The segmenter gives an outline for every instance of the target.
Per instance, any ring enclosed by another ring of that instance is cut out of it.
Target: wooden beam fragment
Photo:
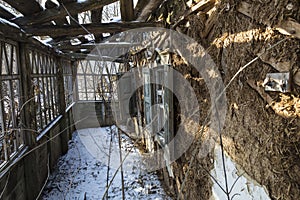
[[[15,25],[4,19],[0,18],[0,35],[3,37],[7,37],[11,39],[13,39],[17,41],[26,41],[26,36],[24,32],[18,27]]]
[[[291,35],[295,37],[300,39],[300,24],[295,20],[291,18],[289,18],[283,20],[273,27],[274,28],[280,32],[282,34],[287,35]],[[273,24],[269,21],[260,21],[262,20],[258,18],[260,17],[254,14],[259,12],[256,11],[259,9],[259,5],[256,5],[245,2],[241,2],[237,7],[237,11],[255,20],[259,23],[261,23],[267,26],[271,26]]]
[[[35,36],[50,36],[54,37],[63,36],[69,36],[84,35],[89,34],[85,31],[87,30],[91,33],[95,34],[104,33],[110,33],[121,32],[132,29],[144,27],[162,27],[162,23],[158,23],[136,22],[131,22],[117,23],[113,22],[111,23],[100,23],[96,24],[92,23],[93,24],[87,24],[81,25],[86,29],[84,29],[80,26],[68,25],[70,26],[59,26],[49,25],[31,26],[23,27],[28,35]]]
[[[30,15],[31,16],[20,17],[14,20],[14,22],[20,25],[33,25],[42,24],[56,19],[63,18],[68,15],[68,12],[72,15],[76,14],[90,10],[93,10],[101,8],[106,5],[116,2],[118,0],[85,0],[87,1],[78,2],[74,2],[61,6],[50,9]]]
[[[7,9],[6,7],[0,4],[0,17],[5,19],[9,19],[8,20],[16,17],[17,16],[8,10]]]
[[[133,0],[120,0],[120,4],[121,16],[122,21],[131,21],[135,18],[134,17]]]
[[[43,11],[43,9],[39,3],[37,1],[33,0],[5,0],[5,2],[6,2],[19,11],[25,16],[30,15],[34,13]]]

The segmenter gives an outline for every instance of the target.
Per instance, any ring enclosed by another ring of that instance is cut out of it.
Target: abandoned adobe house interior
[[[300,200],[300,0],[0,0],[0,196],[0,200],[65,199],[120,199],[255,200],[259,199],[282,200]]]

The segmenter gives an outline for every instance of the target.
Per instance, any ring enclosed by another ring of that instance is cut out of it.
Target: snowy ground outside
[[[118,134],[113,130],[114,134],[110,134],[109,128],[90,128],[77,131],[73,134],[73,138],[69,143],[69,149],[68,153],[60,158],[53,172],[50,176],[46,186],[42,194],[41,199],[54,200],[65,200],[74,199],[83,200],[85,195],[87,200],[95,200],[102,199],[104,193],[106,189],[107,179],[108,159],[109,149],[111,149],[111,155],[109,175],[110,181],[120,163],[118,138]],[[147,199],[151,200],[170,199],[164,191],[158,177],[155,172],[148,172],[144,170],[141,161],[141,156],[138,149],[136,149],[130,139],[126,136],[122,134],[122,150],[123,158],[128,153],[124,167],[124,177],[125,199]],[[108,198],[118,200],[122,199],[121,174],[119,170],[108,192]],[[111,148],[110,145],[111,135],[113,135],[112,139]]]
[[[236,165],[231,159],[225,152],[225,165],[228,183],[229,191],[232,189],[230,196],[233,200],[270,200],[270,198],[264,187],[260,185],[238,170]],[[214,168],[211,172],[211,174],[225,190],[225,182],[223,166],[222,155],[220,146],[216,144],[215,149],[215,153]],[[226,195],[218,185],[214,182],[213,189],[212,187],[213,195],[212,200],[222,200],[227,199]],[[239,175],[241,175],[239,179]]]

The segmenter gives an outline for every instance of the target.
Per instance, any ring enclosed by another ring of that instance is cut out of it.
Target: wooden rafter
[[[37,12],[40,12],[44,9],[41,6],[37,1],[33,0],[5,0],[5,2],[6,2],[19,11],[25,16],[30,15]]]
[[[121,16],[122,21],[131,21],[135,18],[134,17],[133,0],[120,0],[120,4]]]
[[[59,18],[63,18],[68,15],[67,11],[72,15],[76,14],[90,10],[93,10],[101,8],[106,5],[116,2],[118,0],[85,0],[87,1],[79,2],[74,2],[66,4],[63,6],[56,7],[51,9],[44,10],[44,11],[33,14],[29,16],[21,17],[14,20],[14,22],[20,25],[33,25],[42,24]]]
[[[3,18],[7,19],[11,19],[15,17],[16,17],[16,15],[7,10],[6,7],[5,7],[2,5],[0,5],[0,17]]]
[[[54,37],[63,36],[69,35],[67,36],[74,36],[79,35],[88,34],[85,29],[87,29],[90,33],[96,34],[103,33],[112,33],[121,32],[132,29],[143,27],[161,27],[162,25],[161,23],[157,23],[137,22],[125,22],[123,23],[105,23],[89,24],[81,25],[85,27],[86,28],[84,29],[80,26],[77,25],[63,26],[43,25],[39,26],[30,26],[24,27],[25,30],[28,35],[39,36],[50,36]]]
[[[108,43],[100,43],[96,44],[92,43],[83,44],[75,45],[62,45],[58,47],[61,50],[67,50],[76,51],[81,49],[85,49],[90,50],[97,48],[100,50],[104,50],[119,49],[128,49],[134,47],[141,46],[141,44],[137,43],[133,43],[115,42],[110,42]]]

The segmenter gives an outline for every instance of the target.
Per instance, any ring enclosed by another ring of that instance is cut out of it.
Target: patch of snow
[[[109,179],[110,181],[116,169],[115,167],[119,162],[119,155],[115,152],[119,152],[118,145],[118,139],[115,127],[112,135],[108,128],[90,128],[88,129],[79,130],[73,134],[73,138],[69,143],[69,149],[68,153],[60,158],[42,194],[42,199],[48,200],[65,199],[78,199],[86,195],[86,199],[101,199],[105,191],[106,187],[108,164],[108,154],[110,147],[110,141],[112,138],[112,156],[110,162]],[[151,173],[144,171],[139,158],[139,151],[133,145],[130,139],[126,136],[122,134],[122,150],[129,152],[130,156],[124,164],[124,179],[125,199],[147,199],[151,200],[166,199],[172,199],[166,195],[156,173],[152,172]],[[119,170],[108,192],[108,198],[118,200],[122,198],[121,174]],[[90,150],[98,152],[97,159],[91,155]],[[89,144],[89,152],[85,146]]]
[[[40,37],[34,36],[32,37],[37,40],[44,45],[49,47],[52,48],[52,45],[48,43],[54,40],[50,37],[49,37],[45,39],[41,39]]]
[[[4,1],[2,0],[0,0],[0,4],[2,8],[3,9],[4,9],[13,14],[14,15],[16,16],[14,17],[21,17],[24,15],[18,11],[10,5]]]
[[[236,200],[270,200],[270,198],[264,187],[263,187],[247,176],[243,174],[237,181],[230,194],[230,198],[236,194],[233,199]],[[225,183],[223,166],[222,157],[220,146],[216,145],[215,150],[215,157],[214,168],[211,172],[211,174],[225,190]],[[235,163],[231,160],[229,156],[225,154],[225,164],[229,190],[232,186],[241,173],[238,170]],[[222,200],[227,199],[227,196],[215,182],[214,182],[212,190],[213,192],[213,197],[210,199],[218,200]]]
[[[112,17],[110,20],[110,22],[121,22],[121,16],[116,16],[118,17]]]

